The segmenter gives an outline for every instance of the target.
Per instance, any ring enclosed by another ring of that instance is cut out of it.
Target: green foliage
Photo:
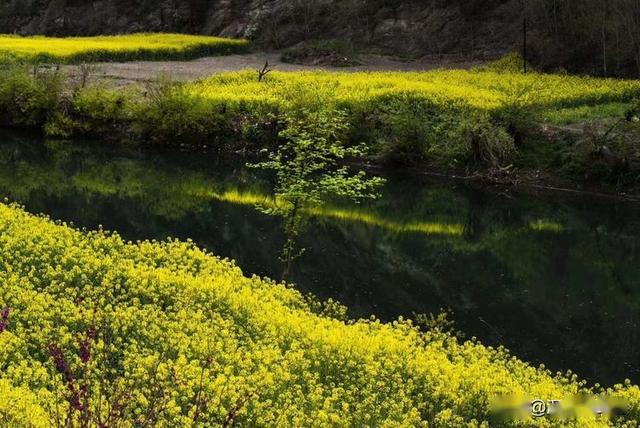
[[[391,98],[385,102],[380,104],[380,108],[375,114],[381,125],[380,130],[376,138],[379,142],[382,158],[388,161],[411,165],[417,165],[425,163],[429,158],[429,154],[434,152],[433,147],[441,141],[446,133],[441,125],[456,114],[450,115],[433,104],[408,95],[402,98],[398,97]],[[442,153],[445,162],[451,161],[446,154]]]
[[[63,77],[58,70],[41,69],[37,67],[30,68],[18,65],[9,65],[2,68],[3,77],[0,81],[0,112],[5,125],[28,127],[39,127],[45,124],[49,116],[57,107],[63,88]]]
[[[640,123],[640,97],[631,103],[626,110],[624,114],[625,120],[632,123]]]
[[[63,138],[89,136],[126,139],[126,134],[130,131],[127,127],[132,119],[132,113],[141,94],[134,90],[127,90],[115,91],[107,89],[104,85],[94,85],[81,88],[65,95],[63,99],[62,108],[58,108],[50,114],[44,128],[46,135]]]
[[[638,114],[640,110],[635,105],[626,110],[625,115],[616,121],[611,122],[587,124],[584,129],[584,136],[578,144],[581,150],[574,157],[575,162],[582,164],[584,168],[588,168],[588,177],[595,180],[612,182],[621,187],[637,183],[640,179],[640,120],[638,120]]]
[[[491,168],[507,167],[516,158],[517,150],[513,137],[504,127],[498,126],[486,117],[476,116],[458,122],[458,128],[454,128],[449,149],[453,151],[448,158],[466,160],[466,164],[473,164]]]
[[[299,255],[296,245],[300,234],[310,214],[321,208],[330,200],[336,198],[346,198],[357,202],[378,197],[377,188],[385,181],[380,178],[367,178],[364,170],[351,175],[348,167],[339,164],[346,159],[362,157],[366,149],[364,145],[354,146],[346,146],[342,141],[348,127],[345,114],[334,106],[333,86],[318,86],[314,88],[301,87],[287,99],[291,106],[284,118],[284,130],[280,132],[281,142],[273,152],[269,153],[268,160],[253,166],[275,172],[276,177],[275,196],[275,204],[260,207],[265,213],[281,216],[284,222],[284,229],[287,240],[283,252],[283,260],[287,265],[284,276],[287,276],[292,260]]]
[[[202,109],[202,103],[192,102],[185,95],[183,85],[173,82],[168,77],[160,77],[158,80],[147,84],[145,90],[145,102],[136,105],[133,114],[139,119],[138,124],[142,127],[137,131],[142,134],[151,135],[157,139],[165,141],[174,138],[180,141],[192,141],[207,132],[207,124],[211,125],[207,109]]]
[[[503,104],[501,109],[495,113],[494,117],[499,124],[512,136],[518,141],[524,136],[531,134],[532,130],[536,129],[543,111],[551,110],[540,99],[541,94],[549,93],[552,89],[543,82],[535,78],[526,80],[514,79],[504,82],[502,87],[503,97]]]
[[[640,179],[640,121],[638,117],[638,103],[632,102],[588,107],[579,112],[572,109],[562,110],[548,117],[551,121],[562,123],[568,122],[571,126],[560,128],[549,126],[545,131],[551,134],[553,147],[548,143],[537,141],[525,150],[534,158],[526,161],[531,164],[539,164],[543,167],[552,168],[560,174],[568,176],[580,176],[583,180],[601,184],[606,183],[615,190],[636,189]],[[577,114],[588,115],[599,115],[593,111],[608,111],[607,119],[600,118],[588,120],[578,124],[573,123],[570,119]],[[550,153],[545,154],[545,146]]]
[[[458,109],[442,107],[409,95],[401,98],[393,98],[382,104],[377,116],[382,124],[377,138],[382,141],[381,155],[383,159],[403,164],[416,165],[428,163],[443,167],[485,167],[492,168],[508,165],[513,159],[517,151],[512,137],[507,133],[506,129],[493,121],[488,115],[469,109]]]
[[[456,337],[460,339],[464,339],[464,334],[456,330],[455,323],[452,319],[454,314],[451,310],[441,310],[437,315],[433,314],[414,314],[416,325],[426,332],[434,336],[440,335],[445,339],[450,336]]]

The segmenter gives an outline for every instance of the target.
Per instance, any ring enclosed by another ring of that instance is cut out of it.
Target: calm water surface
[[[518,356],[534,364],[545,363],[552,371],[571,369],[593,382],[612,385],[627,378],[640,383],[640,206],[608,199],[550,194],[517,194],[407,175],[391,175],[381,200],[362,206],[334,204],[315,217],[301,241],[307,252],[295,263],[291,279],[299,289],[346,303],[355,318],[374,314],[386,320],[451,308],[457,329],[490,345],[505,345]],[[269,183],[252,171],[200,154],[114,148],[104,144],[43,141],[35,137],[5,132],[0,135],[0,196],[22,203],[29,210],[92,229],[102,225],[128,239],[190,238],[219,255],[235,259],[245,272],[279,278],[283,270],[278,258],[284,239],[279,220],[256,212],[254,203],[268,196]]]

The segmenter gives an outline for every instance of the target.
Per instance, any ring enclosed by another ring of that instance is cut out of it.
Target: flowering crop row
[[[150,59],[181,59],[220,54],[227,54],[240,51],[246,48],[249,43],[245,40],[240,40],[216,37],[176,34],[143,34],[115,36],[77,37],[60,38],[36,36],[32,37],[23,37],[8,35],[0,35],[0,56],[33,62],[71,63],[97,61],[116,61]]]
[[[510,107],[562,108],[629,100],[640,95],[640,81],[592,78],[563,75],[504,73],[485,71],[438,70],[425,72],[377,72],[341,73],[319,72],[273,72],[262,82],[258,82],[254,73],[249,71],[221,74],[188,86],[190,95],[200,97],[219,103],[223,102],[244,105],[249,104],[287,106],[292,99],[298,101],[300,97],[292,96],[301,92],[314,93],[303,89],[321,85],[332,88],[338,102],[352,109],[396,97],[414,98],[429,101],[436,105],[454,107],[463,106],[489,112],[493,112]]]

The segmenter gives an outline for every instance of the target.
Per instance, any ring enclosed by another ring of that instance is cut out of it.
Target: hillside
[[[532,62],[540,68],[551,70],[559,68],[593,74],[637,76],[640,72],[640,7],[637,1],[619,0],[604,3],[593,0],[583,0],[580,8],[573,8],[570,2],[527,1],[515,0],[466,1],[458,0],[447,1],[331,0],[174,0],[129,2],[121,0],[0,0],[0,32],[25,34],[82,35],[159,31],[184,32],[249,38],[269,48],[283,48],[314,39],[338,39],[357,49],[374,50],[406,56],[453,55],[479,59],[497,57],[510,50],[522,48],[522,20],[526,16],[529,22],[529,53]]]
[[[492,34],[493,23],[503,22],[517,12],[517,1],[495,2],[482,13],[466,16],[466,11],[458,3],[403,1],[398,2],[353,0],[341,2],[326,0],[311,2],[296,0],[244,0],[240,1],[218,0],[199,0],[181,1],[177,0],[130,2],[111,0],[96,2],[80,0],[49,0],[33,2],[13,0],[5,3],[3,16],[0,20],[0,28],[3,32],[38,33],[61,35],[76,34],[94,34],[106,31],[111,33],[143,31],[180,31],[231,36],[253,37],[274,47],[283,47],[311,38],[341,38],[378,47],[396,49],[408,53],[452,53],[466,50],[471,54],[471,35],[476,34],[478,45],[474,49],[476,54],[494,53],[506,49],[511,41],[502,34]],[[467,36],[460,38],[461,33]]]

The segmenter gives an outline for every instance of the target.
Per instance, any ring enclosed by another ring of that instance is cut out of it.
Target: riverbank
[[[223,153],[257,154],[276,145],[287,113],[313,108],[315,103],[333,105],[344,113],[348,126],[344,139],[351,144],[364,143],[369,147],[366,161],[467,176],[503,184],[525,183],[634,194],[640,182],[640,161],[637,98],[640,94],[640,82],[540,74],[524,74],[487,67],[483,69],[392,72],[269,71],[262,79],[257,71],[228,72],[195,81],[177,82],[167,78],[141,82],[132,74],[126,85],[108,85],[100,78],[86,74],[83,78],[69,80],[58,70],[12,66],[6,72],[7,78],[0,85],[0,106],[2,125],[34,129],[57,138],[91,137],[115,141],[217,150]],[[136,64],[118,64],[134,73],[138,73]],[[229,61],[230,67],[238,65],[237,58],[201,61]],[[146,66],[138,75],[144,81],[151,65]],[[183,70],[182,78],[188,78],[196,67]],[[243,59],[253,61],[257,56],[248,56]]]

